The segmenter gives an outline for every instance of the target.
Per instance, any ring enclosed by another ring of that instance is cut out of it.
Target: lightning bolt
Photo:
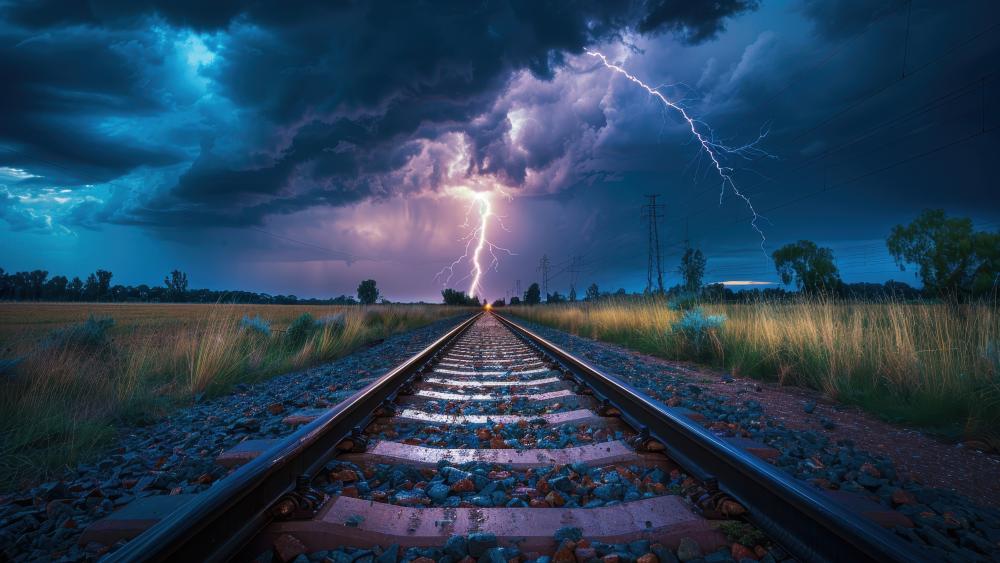
[[[750,199],[737,186],[732,177],[733,168],[723,165],[721,154],[733,155],[749,159],[754,156],[772,157],[757,146],[767,135],[767,130],[762,130],[755,141],[738,147],[731,147],[716,141],[714,133],[708,125],[691,117],[683,107],[667,98],[656,88],[651,87],[622,67],[609,61],[605,55],[597,51],[587,50],[585,54],[599,59],[605,67],[625,77],[630,81],[638,85],[668,108],[677,112],[687,124],[690,131],[708,157],[722,181],[719,195],[721,204],[727,185],[733,193],[744,201],[752,215],[751,225],[761,238],[761,247],[763,251],[766,238],[764,233],[758,225],[758,220],[764,218],[757,213]],[[703,134],[699,126],[708,132]]]
[[[481,283],[484,272],[489,268],[497,270],[499,266],[498,252],[513,256],[513,252],[490,241],[488,237],[488,230],[491,218],[495,219],[502,229],[506,230],[501,217],[494,213],[490,193],[465,190],[459,193],[471,199],[462,228],[471,229],[463,238],[466,242],[464,254],[437,273],[435,279],[443,279],[443,286],[450,284],[456,270],[461,263],[468,261],[471,265],[469,273],[457,281],[471,280],[467,295],[480,297],[484,296]],[[487,268],[482,265],[484,250],[489,252],[491,261]],[[478,214],[477,226],[472,227],[472,216]]]

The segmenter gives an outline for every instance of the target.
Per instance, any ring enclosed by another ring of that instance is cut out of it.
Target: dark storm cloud
[[[801,8],[804,14],[812,19],[817,30],[827,38],[839,39],[863,32],[876,21],[882,17],[894,11],[906,9],[907,0],[840,0],[832,2],[827,0],[803,0]]]
[[[696,43],[714,37],[723,29],[723,20],[732,14],[754,9],[760,4],[757,0],[723,0],[708,2],[677,0],[656,0],[650,2],[648,13],[640,22],[638,28],[643,33],[656,32],[660,30],[667,30],[675,32],[687,42]]]
[[[0,123],[0,145],[10,143],[14,146],[0,154],[4,164],[41,171],[48,180],[68,184],[106,182],[140,165],[161,166],[177,162],[183,157],[173,147],[124,143],[92,127],[92,118],[103,116],[149,115],[169,109],[147,94],[122,52],[109,48],[110,43],[130,40],[133,35],[114,32],[64,30],[57,35],[29,35],[0,28],[0,75],[8,77],[0,91],[0,107],[4,108],[4,116]]]
[[[519,70],[549,80],[568,54],[636,28],[645,33],[673,32],[694,43],[720,32],[727,17],[756,7],[755,1],[730,0],[708,4],[671,1],[637,3],[590,1],[436,2],[432,3],[113,1],[1,3],[3,39],[0,49],[0,71],[17,78],[0,95],[9,116],[0,126],[0,142],[17,150],[9,155],[0,153],[0,163],[44,172],[46,178],[69,184],[93,184],[178,163],[190,163],[171,180],[132,177],[139,193],[111,212],[94,213],[92,201],[75,215],[123,222],[232,224],[255,223],[269,213],[285,213],[320,204],[339,205],[394,192],[397,171],[422,150],[413,140],[433,141],[456,131],[467,131],[475,141],[477,171],[500,174],[508,181],[522,180],[527,168],[547,165],[566,150],[555,140],[537,136],[528,158],[502,157],[497,139],[509,125],[504,115],[489,110]],[[164,49],[177,42],[186,28],[204,34],[218,58],[199,70],[216,97],[233,105],[210,116],[201,103],[176,94],[182,71],[170,68]],[[183,111],[191,112],[191,133],[182,136],[169,126],[108,135],[108,120],[137,119]],[[441,179],[440,164],[430,157],[429,187]],[[166,143],[186,136],[201,135],[200,141],[180,146]],[[488,123],[473,131],[467,121],[484,114]],[[170,32],[179,37],[153,43]]]

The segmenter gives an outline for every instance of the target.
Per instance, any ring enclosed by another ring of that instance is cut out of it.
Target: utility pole
[[[542,281],[542,292],[546,295],[548,295],[550,261],[546,253],[540,260],[537,270],[541,275]]]
[[[571,291],[575,291],[575,286],[578,280],[578,274],[582,272],[583,261],[582,256],[577,255],[572,257],[570,267],[569,265],[568,271],[570,274],[570,285]]]
[[[658,225],[664,205],[656,203],[657,194],[646,194],[647,203],[642,206],[641,218],[648,220],[649,227],[648,238],[647,292],[654,292],[654,263],[656,275],[656,292],[664,294],[663,280],[662,259],[659,240]]]
[[[517,278],[515,288],[515,294],[519,299],[523,299],[523,294],[521,290],[521,280]]]

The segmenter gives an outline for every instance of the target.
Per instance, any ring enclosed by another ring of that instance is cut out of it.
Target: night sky
[[[647,231],[639,216],[644,194],[659,193],[665,216],[660,226],[668,285],[679,283],[675,269],[686,237],[708,255],[707,281],[777,281],[768,253],[783,244],[805,238],[834,249],[844,281],[916,281],[912,270],[899,272],[884,248],[888,230],[932,206],[972,218],[982,230],[1000,227],[1000,199],[994,174],[1000,146],[1000,4],[992,0],[842,0],[595,1],[313,2],[117,0],[81,1],[0,2],[0,268],[82,276],[100,267],[114,271],[116,284],[155,283],[175,267],[188,272],[191,286],[323,297],[353,292],[360,280],[374,277],[389,300],[437,300],[443,281],[434,275],[465,251],[466,213],[475,228],[478,207],[468,194],[485,192],[501,221],[488,222],[488,239],[510,251],[482,280],[487,298],[504,297],[518,279],[526,289],[543,253],[552,257],[553,289],[568,292],[570,256],[583,257],[577,284],[641,291],[646,283]],[[763,217],[764,251],[746,204],[727,189],[720,202],[721,180],[679,116],[586,53],[595,49],[683,106],[717,142],[738,146],[758,139],[768,155],[727,155],[724,163]],[[467,290],[469,267],[463,261],[449,285]]]

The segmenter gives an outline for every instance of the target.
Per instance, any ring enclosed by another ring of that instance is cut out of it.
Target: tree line
[[[707,259],[700,249],[688,248],[682,256],[677,271],[683,282],[665,291],[666,297],[691,296],[710,301],[751,301],[761,298],[781,298],[797,294],[820,295],[856,299],[892,298],[906,300],[929,297],[960,301],[995,294],[1000,285],[1000,232],[975,231],[971,219],[948,217],[943,210],[926,210],[911,223],[893,227],[886,241],[887,248],[900,270],[915,269],[924,288],[919,289],[899,281],[847,283],[842,282],[833,251],[808,240],[801,240],[778,248],[771,255],[776,271],[783,285],[795,285],[797,291],[789,291],[783,288],[750,289],[736,292],[720,283],[703,285]],[[622,287],[614,292],[602,292],[596,284],[591,284],[586,291],[583,301],[593,301],[604,298],[622,298],[628,295]],[[511,304],[540,304],[543,296],[537,283],[532,283],[522,297],[512,297]],[[576,302],[576,292],[573,288],[566,297],[557,291],[544,296],[546,303]]]
[[[113,272],[99,268],[84,279],[60,275],[50,276],[47,270],[39,270],[8,273],[0,267],[0,300],[42,301],[133,302],[209,303],[226,302],[261,304],[357,304],[360,300],[344,295],[328,299],[300,298],[294,295],[276,295],[245,291],[224,291],[205,289],[189,289],[187,274],[179,270],[174,270],[164,277],[163,285],[133,285],[112,284]],[[366,289],[364,299],[370,298],[370,292]],[[373,290],[375,281],[367,279]],[[372,302],[378,298],[377,288]],[[359,286],[359,298],[363,289]]]

